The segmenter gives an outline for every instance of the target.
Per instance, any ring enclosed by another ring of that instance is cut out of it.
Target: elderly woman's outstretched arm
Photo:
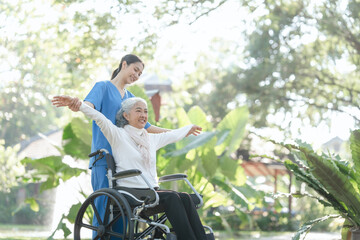
[[[119,136],[118,133],[118,127],[115,125],[100,112],[96,110],[91,106],[85,102],[80,101],[80,106],[78,106],[78,110],[82,112],[88,117],[95,121],[111,145]],[[75,98],[68,96],[55,96],[52,100],[53,105],[57,107],[67,107],[72,110],[71,107],[74,107],[74,102],[77,102],[76,98]]]
[[[57,107],[62,107],[66,106],[71,110],[75,112],[79,111],[80,109],[81,104],[84,103],[93,108],[95,108],[93,104],[89,102],[86,101],[82,102],[79,98],[75,97],[65,96],[65,95],[63,96],[54,96],[52,100],[51,100],[53,105]]]

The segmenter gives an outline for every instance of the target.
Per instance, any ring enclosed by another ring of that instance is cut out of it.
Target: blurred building
[[[172,82],[170,79],[166,80],[160,80],[158,76],[155,74],[150,74],[152,75],[145,76],[144,79],[144,85],[145,91],[147,95],[150,99],[151,100],[155,115],[155,121],[159,121],[160,117],[160,109],[162,104],[161,100],[161,93],[171,92],[172,90]]]
[[[340,138],[337,136],[324,143],[321,147],[323,151],[327,151],[328,150],[333,151],[337,153],[341,152],[343,147],[343,145],[345,141]]]

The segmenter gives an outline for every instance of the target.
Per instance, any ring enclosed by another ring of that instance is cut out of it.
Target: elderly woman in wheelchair
[[[186,174],[176,174],[162,177],[158,180],[156,168],[156,151],[162,147],[180,140],[191,134],[198,135],[202,129],[198,126],[190,125],[174,130],[159,134],[150,134],[143,128],[147,122],[147,105],[145,99],[133,97],[124,101],[121,108],[116,117],[116,125],[95,109],[89,107],[83,103],[79,110],[96,122],[112,147],[112,156],[105,150],[100,150],[89,155],[98,155],[98,159],[105,157],[108,167],[109,188],[97,190],[87,198],[80,208],[75,223],[74,239],[80,239],[92,232],[95,239],[154,239],[203,240],[214,239],[213,233],[210,227],[203,226],[196,210],[203,204],[202,198],[187,179]],[[194,194],[182,193],[169,190],[163,190],[159,188],[159,182],[175,181],[184,179],[194,192]],[[68,96],[59,96],[53,99],[54,106],[69,106],[72,98]],[[100,216],[94,204],[95,198],[104,198],[105,216]],[[114,232],[111,227],[119,220],[123,222],[122,232]],[[99,223],[98,227],[92,225],[89,217],[93,211]],[[145,230],[140,231],[139,223],[143,223],[148,226]],[[166,220],[170,221],[172,228],[165,224]],[[206,228],[210,233],[205,233]]]

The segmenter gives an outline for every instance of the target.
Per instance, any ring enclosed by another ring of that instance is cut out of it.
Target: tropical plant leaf
[[[211,122],[208,121],[204,112],[199,106],[194,106],[192,107],[191,107],[187,114],[191,122],[192,123],[202,127],[203,131],[212,131],[213,128]]]
[[[203,152],[202,156],[201,157],[201,161],[202,165],[205,170],[207,176],[211,178],[212,177],[214,176],[217,170],[219,165],[219,161],[215,153],[214,149],[208,148],[206,148]]]
[[[191,134],[186,140],[182,140],[188,142],[189,142],[186,146],[178,150],[164,154],[164,157],[172,157],[179,156],[188,152],[192,149],[196,148],[203,145],[204,144],[212,139],[216,134],[216,132],[203,132],[203,133],[197,136],[192,136]]]
[[[67,164],[63,163],[60,156],[51,156],[39,159],[35,159],[25,158],[21,161],[23,164],[30,165],[33,171],[29,173],[33,179],[44,179],[40,187],[41,192],[45,190],[53,188],[58,186],[61,178],[64,181],[66,181],[72,177],[79,176],[83,172],[87,170],[78,168],[71,167]]]
[[[360,129],[359,129],[352,132],[350,138],[350,148],[352,155],[352,159],[354,163],[355,169],[358,174],[360,173]]]
[[[305,223],[300,227],[292,238],[292,240],[300,240],[300,239],[304,240],[307,234],[315,224],[325,221],[331,218],[336,218],[341,217],[340,215],[336,215],[332,214],[333,215],[328,215],[320,218],[309,221]]]
[[[36,198],[27,198],[25,201],[26,204],[29,204],[32,211],[37,212],[39,211],[39,205],[35,199]]]
[[[92,141],[91,140],[91,136],[86,137],[86,139],[82,139],[78,137],[75,133],[73,129],[77,129],[76,130],[81,138],[82,135],[87,135],[82,131],[78,129],[84,128],[84,124],[83,121],[80,121],[75,118],[67,125],[66,125],[63,131],[63,147],[65,154],[67,154],[73,157],[81,159],[88,159],[88,154],[90,153],[91,149],[91,142],[88,141]]]
[[[235,188],[243,194],[247,199],[249,203],[252,203],[251,205],[249,204],[249,210],[252,210],[253,207],[255,207],[255,204],[262,204],[265,194],[263,191],[253,188],[252,186],[253,185],[248,182],[246,182],[246,183],[240,186],[234,186],[234,188]]]
[[[223,191],[227,193],[228,197],[229,197],[233,200],[235,204],[240,205],[245,208],[248,209],[249,209],[249,202],[247,198],[241,191],[237,189],[233,186],[231,184],[227,183],[226,178],[217,176],[213,177],[210,182],[216,185],[222,189]]]
[[[314,151],[306,146],[304,147],[299,147],[292,145],[285,145],[292,153],[301,151],[303,153],[296,156],[303,158],[301,161],[306,162],[309,168],[306,175],[297,175],[301,180],[311,184],[307,184],[319,192],[328,202],[332,204],[335,209],[343,213],[347,217],[351,219],[358,227],[360,223],[359,215],[360,213],[360,196],[358,192],[358,188],[353,186],[354,181],[349,181],[349,175],[343,173],[348,171],[343,168],[347,165],[340,162],[338,157],[332,158],[334,157],[323,154],[321,156],[317,155]],[[294,166],[289,164],[286,166]],[[342,170],[340,170],[338,166],[340,166]],[[312,181],[316,178],[316,182]],[[318,182],[322,185],[316,184]],[[317,187],[321,185],[321,188]],[[326,194],[323,194],[325,190]]]
[[[218,125],[216,129],[220,132],[224,130],[230,130],[230,134],[226,138],[224,142],[216,147],[216,152],[218,155],[222,154],[226,149],[228,156],[235,151],[239,147],[245,133],[245,129],[248,119],[249,113],[247,107],[243,106],[245,107],[237,108],[228,113],[224,118]]]
[[[289,160],[285,160],[284,164],[286,168],[293,172],[297,180],[306,183],[309,187],[313,189],[329,202],[330,202],[333,207],[341,212],[346,213],[346,210],[342,204],[331,194],[327,192],[327,191],[321,183],[312,175],[308,172],[301,168],[296,164]],[[327,203],[323,205],[327,207]]]
[[[332,205],[328,202],[324,200],[323,199],[316,196],[310,194],[306,192],[302,193],[298,192],[290,193],[286,193],[278,192],[272,196],[275,199],[283,197],[289,197],[291,196],[295,198],[300,198],[307,197],[312,198],[316,200],[322,204],[326,207],[332,207]]]
[[[71,234],[71,230],[67,227],[65,222],[64,221],[65,217],[66,218],[64,214],[63,214],[58,224],[56,229],[53,231],[52,235],[47,238],[47,240],[53,240],[54,238],[54,236],[56,232],[61,230],[63,233],[65,238]]]
[[[178,126],[181,127],[182,127],[192,124],[191,121],[186,112],[183,108],[177,108],[176,111],[176,117],[178,121]]]
[[[92,123],[92,121],[88,121],[82,118],[73,118],[71,121],[71,127],[73,132],[77,138],[82,140],[83,142],[89,146],[91,146],[92,128],[91,129]]]
[[[236,180],[236,175],[238,168],[241,168],[240,165],[237,160],[235,160],[225,155],[220,158],[220,169],[221,171],[229,180],[234,181]]]
[[[349,181],[347,176],[342,174],[337,167],[331,160],[322,158],[314,153],[308,153],[307,155],[308,161],[312,163],[313,167],[311,171],[314,176],[319,180],[329,193],[333,195],[339,202],[346,206],[348,212],[348,216],[352,218],[360,226],[360,219],[357,217],[360,216],[360,196]]]
[[[72,205],[67,215],[66,214],[66,218],[70,223],[74,224],[77,214],[82,204],[81,203],[77,203],[77,204]]]
[[[230,133],[231,131],[228,129],[224,129],[226,130],[220,130],[222,131],[218,132],[217,137],[217,141],[216,146],[222,144],[226,139]]]

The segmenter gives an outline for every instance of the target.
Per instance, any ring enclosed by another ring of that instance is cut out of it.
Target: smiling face
[[[144,68],[144,67],[143,63],[139,62],[132,63],[128,65],[125,61],[123,62],[122,71],[124,71],[125,83],[126,84],[131,84],[138,80],[141,75]]]
[[[135,103],[131,110],[128,113],[124,112],[123,115],[127,121],[128,121],[131,126],[141,129],[144,128],[148,120],[148,113],[147,106],[144,102],[138,101],[140,102]]]

